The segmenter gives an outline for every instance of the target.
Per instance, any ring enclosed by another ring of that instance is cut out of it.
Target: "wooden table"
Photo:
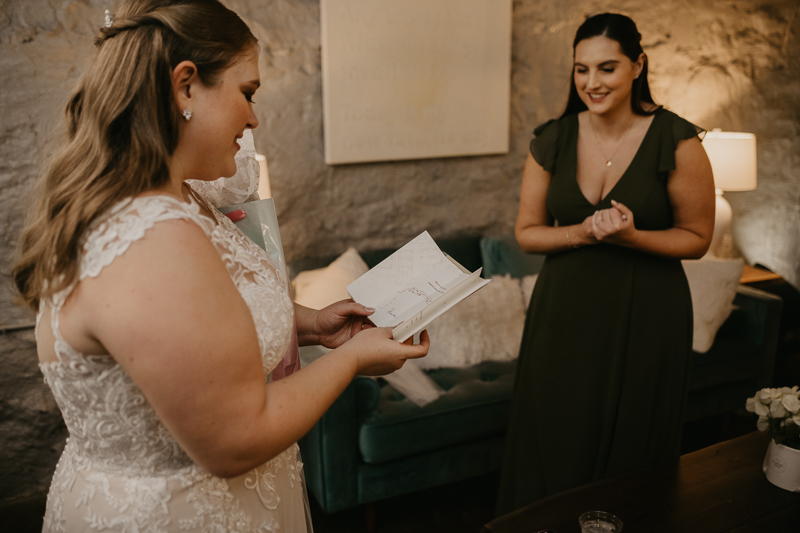
[[[782,276],[781,275],[762,268],[753,267],[748,265],[743,265],[743,273],[739,283],[746,284],[752,284],[767,281],[781,280]]]
[[[782,533],[800,532],[800,494],[788,492],[770,484],[761,470],[769,439],[768,434],[761,432],[754,432],[742,437],[721,443],[681,457],[679,461],[592,484],[550,497],[492,521],[484,526],[483,533],[534,533],[548,528],[560,533],[579,533],[578,517],[585,511],[602,510],[617,515],[623,522],[624,533],[719,533],[723,532]]]

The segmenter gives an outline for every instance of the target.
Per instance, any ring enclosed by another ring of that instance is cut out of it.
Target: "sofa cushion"
[[[509,361],[515,359],[518,355],[525,319],[524,297],[520,285],[520,280],[506,276],[493,276],[490,283],[455,306],[432,322],[427,328],[431,339],[431,346],[427,356],[408,362],[423,369],[432,369],[446,367],[465,367],[488,360],[501,361]]]
[[[311,309],[321,309],[337,301],[350,298],[346,287],[368,271],[368,267],[354,248],[350,248],[326,267],[318,269],[300,272],[292,282],[295,302]]]
[[[381,398],[376,408],[363,419],[359,431],[359,447],[363,460],[368,463],[378,463],[477,439],[504,434],[507,424],[516,365],[516,361],[504,362],[489,361],[466,368],[446,368],[430,371],[429,375],[446,391],[439,399],[422,407],[415,405],[388,384],[381,387]]]
[[[742,259],[730,260],[704,259],[702,260],[684,260],[682,263],[690,289],[693,309],[693,323],[694,331],[692,348],[695,352],[704,353],[711,348],[718,330],[728,317],[733,309],[733,302],[742,273],[743,263]]]

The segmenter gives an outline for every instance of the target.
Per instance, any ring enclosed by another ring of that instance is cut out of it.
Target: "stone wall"
[[[327,167],[323,162],[319,5],[317,0],[226,0],[250,24],[261,43],[260,65],[263,85],[256,98],[260,127],[255,131],[256,147],[268,157],[273,194],[279,211],[283,240],[289,259],[336,254],[351,245],[364,249],[397,246],[427,228],[434,237],[511,232],[516,215],[520,178],[533,126],[557,115],[565,102],[571,62],[571,39],[585,15],[613,9],[630,15],[639,25],[650,60],[652,86],[656,100],[702,127],[754,132],[758,137],[759,185],[755,192],[726,194],[734,208],[734,246],[749,262],[769,265],[795,285],[800,285],[800,139],[800,57],[798,0],[721,0],[711,3],[682,0],[664,0],[660,2],[581,0],[518,0],[514,1],[510,147],[507,155]],[[29,325],[32,314],[10,304],[13,293],[8,278],[14,244],[25,214],[24,196],[52,147],[51,134],[58,129],[67,94],[93,49],[92,39],[111,0],[6,0],[0,4],[0,191],[0,325]],[[0,469],[0,503],[42,493],[64,440],[63,423],[37,369],[30,329],[0,333]]]

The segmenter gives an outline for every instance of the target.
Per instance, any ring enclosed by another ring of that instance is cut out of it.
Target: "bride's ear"
[[[200,82],[196,65],[191,61],[185,60],[176,65],[172,72],[172,81],[173,93],[178,110],[191,109],[193,90],[193,86]]]

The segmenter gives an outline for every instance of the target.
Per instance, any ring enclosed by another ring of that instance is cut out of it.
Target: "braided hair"
[[[66,109],[66,135],[35,187],[30,217],[18,243],[17,255],[12,274],[22,301],[35,309],[40,299],[48,297],[76,282],[78,273],[82,238],[92,223],[117,202],[166,185],[169,181],[169,159],[177,147],[180,116],[173,96],[172,71],[181,60],[193,61],[202,84],[213,86],[223,71],[257,46],[257,41],[243,20],[216,0],[128,0],[116,14],[111,25],[101,29],[95,40],[96,53],[81,77]]]

